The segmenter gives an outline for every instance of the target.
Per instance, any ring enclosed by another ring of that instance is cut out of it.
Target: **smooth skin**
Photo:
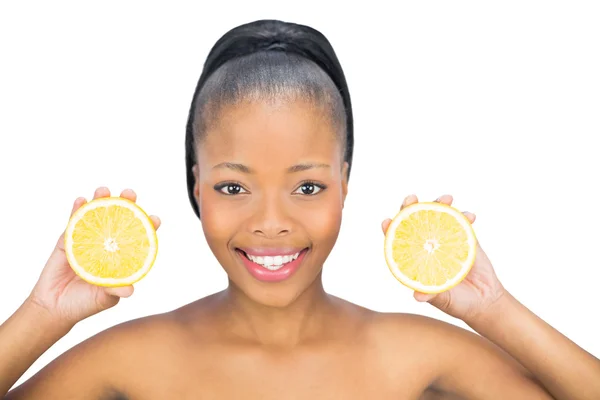
[[[470,325],[480,336],[450,324],[418,315],[375,312],[325,293],[320,274],[339,232],[343,205],[348,191],[340,141],[326,118],[309,103],[293,102],[281,104],[244,103],[226,111],[198,147],[199,163],[194,168],[196,182],[195,191],[208,244],[229,277],[228,288],[168,313],[133,320],[103,331],[61,355],[24,384],[8,393],[4,399],[362,399],[600,399],[600,361],[552,328],[516,300],[500,283],[485,252],[478,246],[475,264],[464,281],[449,291],[437,295],[413,294],[416,300],[425,301]],[[38,357],[80,321],[117,304],[121,298],[132,295],[133,287],[104,289],[82,282],[71,270],[64,254],[64,240],[61,236],[29,298],[0,328],[0,394],[5,394]],[[266,283],[255,280],[244,267],[236,247],[280,247],[285,245],[310,248],[299,270],[284,282]],[[108,188],[98,188],[93,198],[111,196]],[[135,202],[136,194],[128,189],[120,195]],[[404,200],[402,207],[419,201],[413,194]],[[446,194],[436,201],[450,205],[454,199]],[[75,201],[73,212],[86,202],[80,198]],[[389,219],[382,222],[383,234],[389,225]],[[476,215],[464,213],[473,224]],[[157,229],[161,220],[152,216]],[[236,181],[235,194],[228,192]]]

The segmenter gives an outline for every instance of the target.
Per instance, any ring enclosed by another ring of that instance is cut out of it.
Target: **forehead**
[[[214,165],[224,161],[251,163],[258,169],[260,165],[275,167],[279,165],[286,167],[298,161],[304,161],[332,163],[339,160],[331,160],[341,153],[341,142],[334,126],[324,112],[318,109],[311,102],[298,101],[264,102],[254,101],[224,107],[216,121],[212,123],[198,149],[198,159],[200,166],[208,164]]]

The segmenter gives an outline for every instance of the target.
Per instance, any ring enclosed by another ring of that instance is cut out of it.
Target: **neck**
[[[331,297],[324,291],[320,273],[313,283],[292,302],[286,306],[278,307],[261,304],[250,298],[231,281],[228,288],[223,292],[222,300],[225,307],[230,332],[247,340],[265,345],[288,348],[293,347],[307,340],[317,337],[323,330],[333,307]]]

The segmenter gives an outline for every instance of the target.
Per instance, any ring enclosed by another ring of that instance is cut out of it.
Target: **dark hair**
[[[188,196],[196,215],[200,216],[193,190],[195,179],[192,168],[196,162],[195,140],[201,138],[212,115],[224,104],[229,104],[251,94],[269,98],[278,96],[290,89],[300,92],[294,95],[325,103],[333,120],[340,125],[344,145],[344,161],[349,162],[348,179],[352,163],[353,145],[353,120],[350,96],[343,71],[332,46],[324,35],[311,27],[274,20],[261,20],[236,27],[221,37],[211,49],[196,87],[190,109],[186,129],[186,167]]]

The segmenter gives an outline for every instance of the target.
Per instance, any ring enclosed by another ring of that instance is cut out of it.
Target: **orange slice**
[[[461,212],[450,206],[435,202],[422,202],[413,204],[402,209],[389,225],[385,237],[384,249],[386,261],[390,270],[397,280],[413,290],[425,293],[439,293],[450,289],[462,281],[474,264],[477,240],[470,222]]]
[[[65,232],[65,252],[71,267],[80,278],[94,285],[112,287],[131,285],[144,277],[152,267],[156,258],[158,247],[158,242],[155,228],[149,216],[134,202],[120,197],[108,197],[92,200],[81,207],[72,215]]]

